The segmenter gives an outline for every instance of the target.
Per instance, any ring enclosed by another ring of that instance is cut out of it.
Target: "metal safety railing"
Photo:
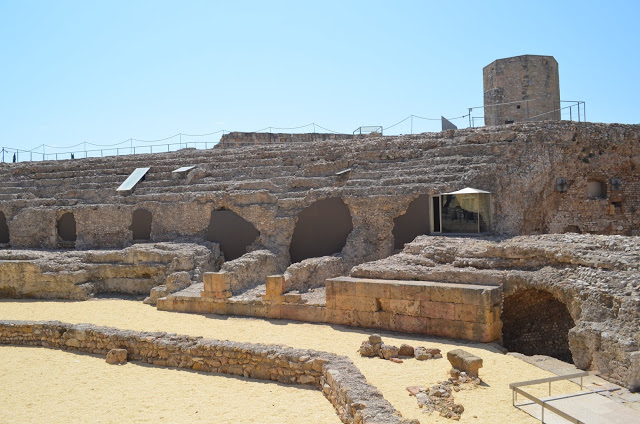
[[[512,404],[515,408],[518,394],[528,399],[541,406],[542,410],[541,415],[541,422],[544,423],[544,417],[545,409],[575,424],[585,424],[584,422],[566,413],[551,405],[546,401],[524,391],[521,387],[523,387],[540,384],[548,383],[549,386],[548,393],[551,397],[551,382],[580,378],[580,390],[583,390],[583,378],[587,376],[597,374],[593,371],[585,371],[583,372],[575,373],[540,379],[518,382],[509,384],[509,387],[512,391]]]

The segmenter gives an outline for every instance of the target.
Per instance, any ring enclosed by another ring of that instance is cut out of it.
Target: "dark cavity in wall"
[[[247,252],[247,247],[255,241],[259,234],[258,230],[249,222],[234,212],[229,210],[222,209],[211,212],[210,222],[208,228],[206,239],[220,244],[220,248],[224,255],[226,261],[233,260],[238,258]]]
[[[507,349],[527,355],[546,355],[568,362],[573,363],[568,340],[568,332],[575,324],[565,304],[554,298],[552,294],[546,291],[534,289],[527,289],[505,297],[501,317],[503,324],[503,344]]]
[[[152,223],[152,213],[145,209],[136,209],[132,215],[132,223],[130,228],[133,233],[133,240],[148,240],[150,239]]]
[[[7,224],[5,214],[2,212],[0,212],[0,243],[9,243],[10,241],[8,225]]]
[[[404,214],[399,216],[394,219],[394,225],[393,232],[395,249],[402,249],[406,243],[413,241],[417,235],[421,235],[428,234],[429,230],[429,221],[428,217],[429,213],[429,196],[423,194],[412,201]]]
[[[346,243],[347,238],[353,228],[351,215],[348,208],[340,198],[332,198],[317,201],[301,211],[298,216],[289,250],[292,264],[308,258],[326,256],[338,253],[342,250]]]
[[[66,212],[58,219],[57,224],[57,232],[62,241],[69,242],[75,242],[77,238],[76,229],[76,222],[73,213],[69,212]]]

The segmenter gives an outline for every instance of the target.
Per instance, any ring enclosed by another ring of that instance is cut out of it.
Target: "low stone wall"
[[[502,325],[500,318],[500,307],[502,300],[502,290],[500,286],[444,283],[420,281],[378,280],[347,277],[326,280],[326,321],[330,323],[424,334],[482,342],[500,341]]]
[[[325,352],[290,348],[281,346],[231,342],[158,332],[140,332],[82,324],[75,325],[54,321],[39,322],[25,321],[0,321],[0,344],[38,346],[105,355],[110,349],[121,348],[127,350],[129,360],[144,362],[161,366],[188,368],[199,371],[221,373],[276,381],[286,384],[312,385],[321,391],[333,405],[342,421],[346,423],[399,424],[406,422],[376,388],[367,383],[365,378],[348,358]]]

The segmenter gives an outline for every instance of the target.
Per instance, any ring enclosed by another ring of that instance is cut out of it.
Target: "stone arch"
[[[298,213],[297,220],[294,230],[289,250],[292,264],[308,258],[326,256],[338,253],[342,250],[346,243],[347,238],[353,229],[352,218],[349,210],[341,198],[331,198],[316,201]]]
[[[576,325],[566,305],[557,299],[548,291],[536,289],[524,289],[504,297],[503,310],[501,316],[503,323],[503,344],[507,349],[529,355],[537,354],[550,356],[568,362],[573,362],[568,339],[569,330]]]
[[[151,238],[152,218],[152,214],[149,210],[140,208],[135,210],[132,215],[132,221],[130,229],[132,230],[133,234],[133,240],[148,240]]]
[[[417,235],[429,234],[429,195],[423,194],[412,201],[409,205],[405,213],[399,216],[394,219],[394,225],[392,233],[394,237],[394,249],[402,249],[406,243],[411,242]]]
[[[0,243],[1,243],[5,244],[10,242],[10,239],[9,230],[4,212],[0,211]]]
[[[77,238],[76,227],[76,223],[74,215],[72,212],[65,212],[58,218],[57,223],[57,234],[63,241],[68,242],[75,242]]]
[[[253,224],[243,218],[231,210],[223,209],[211,211],[210,221],[207,232],[206,240],[218,243],[227,261],[237,259],[247,252],[247,247],[253,243],[260,234]]]

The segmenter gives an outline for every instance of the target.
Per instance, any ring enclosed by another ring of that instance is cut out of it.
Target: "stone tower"
[[[483,68],[484,106],[485,125],[498,125],[516,122],[550,120],[561,120],[558,64],[554,57],[550,56],[530,55],[512,57],[496,60]]]

